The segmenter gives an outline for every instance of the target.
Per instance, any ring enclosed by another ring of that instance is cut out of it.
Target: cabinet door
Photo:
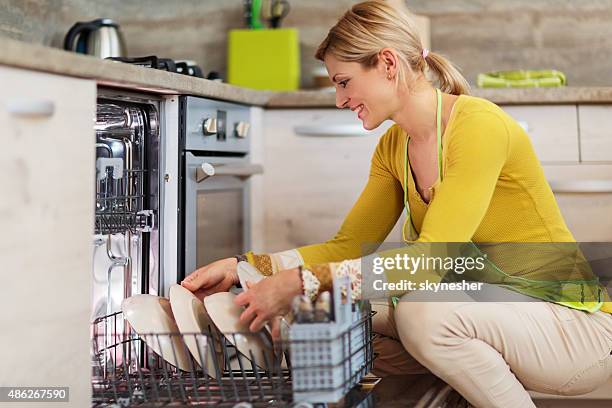
[[[544,165],[544,170],[566,223],[576,240],[580,242],[612,242],[612,165],[582,165]]]
[[[92,269],[92,241],[94,201],[94,141],[93,121],[95,117],[96,90],[95,82],[9,68],[0,67],[0,121],[2,147],[0,151],[0,226],[0,255],[1,267],[0,296],[2,303],[0,310],[0,360],[5,369],[0,370],[0,383],[4,385],[27,386],[69,386],[70,406],[87,406],[91,405],[90,360],[90,328],[89,324]]]
[[[612,162],[612,105],[583,105],[579,107],[580,131],[581,159],[586,162],[601,161]]]
[[[364,131],[354,113],[347,110],[322,109],[318,110],[272,110],[264,112],[264,155],[265,245],[266,251],[277,251],[325,241],[333,237],[364,187],[369,173],[371,157],[380,137],[392,123],[386,123],[372,132]]]
[[[550,106],[525,105],[521,106],[504,106],[503,109],[523,127],[529,135],[539,160],[544,163],[567,162],[577,163],[579,159],[578,132],[576,106],[572,105]]]

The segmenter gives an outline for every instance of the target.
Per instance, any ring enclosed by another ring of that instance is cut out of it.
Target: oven
[[[179,281],[196,269],[216,260],[242,253],[251,248],[252,225],[251,206],[251,176],[263,172],[262,166],[252,162],[250,137],[251,123],[251,108],[243,105],[192,97],[182,97],[179,103],[180,118],[179,123],[180,162],[181,176],[180,183],[178,249],[179,253],[178,276]]]

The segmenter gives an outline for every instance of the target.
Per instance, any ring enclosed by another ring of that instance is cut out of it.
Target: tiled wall
[[[462,69],[469,81],[474,82],[477,73],[489,70],[529,68],[555,68],[566,72],[570,85],[612,85],[612,0],[405,0],[411,11],[431,17],[432,49],[447,55]],[[114,0],[0,0],[0,35],[31,42],[60,47],[64,34],[73,23],[100,17],[109,17],[119,22],[125,35],[130,56],[156,55],[180,59],[191,59],[201,64],[206,72],[212,70],[225,71],[227,29],[243,27],[241,0],[138,0],[124,1]],[[289,0],[293,8],[284,25],[299,28],[302,54],[302,82],[305,87],[311,84],[310,72],[318,64],[312,56],[316,46],[336,20],[356,0]]]
[[[470,82],[474,83],[477,73],[490,70],[515,69],[557,69],[567,73],[568,85],[612,85],[612,0],[428,0],[405,0],[409,7],[416,13],[428,15],[431,20],[432,49],[447,55],[460,67]]]

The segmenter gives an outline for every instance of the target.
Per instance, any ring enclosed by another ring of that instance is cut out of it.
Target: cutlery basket
[[[371,342],[371,310],[369,302],[358,302],[352,305],[349,301],[351,294],[349,278],[342,278],[335,281],[333,294],[334,322],[318,323],[291,324],[289,332],[289,345],[292,367],[292,382],[293,396],[296,401],[337,402],[371,370],[373,360]]]

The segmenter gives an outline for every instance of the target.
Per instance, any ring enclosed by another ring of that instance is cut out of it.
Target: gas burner
[[[191,76],[203,78],[204,76],[202,70],[195,62],[183,60],[177,61],[167,58],[160,58],[156,56],[147,56],[143,57],[137,57],[133,58],[123,57],[111,57],[105,59],[119,62],[132,64],[134,65],[173,72]]]

